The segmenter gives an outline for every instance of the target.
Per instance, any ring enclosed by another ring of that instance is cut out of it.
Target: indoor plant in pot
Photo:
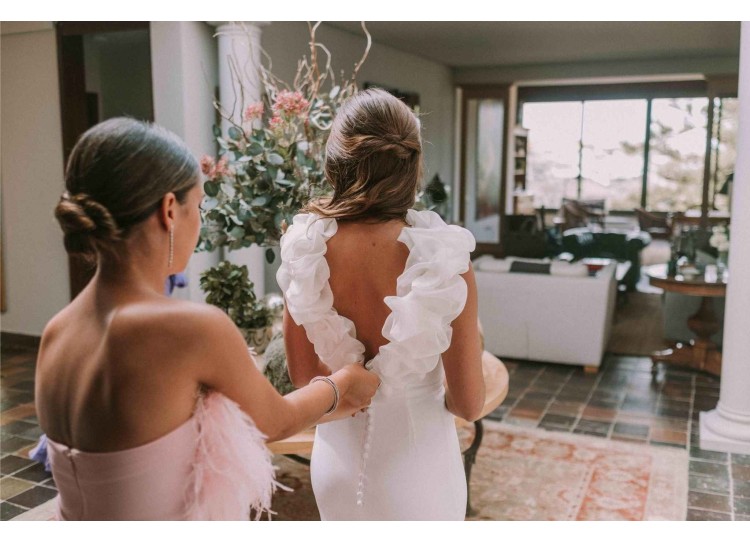
[[[201,274],[200,287],[207,294],[206,301],[224,311],[241,331],[248,345],[258,353],[263,353],[268,345],[273,335],[274,314],[270,308],[256,297],[253,284],[248,277],[248,269],[246,265],[238,266],[227,261],[223,261],[216,266],[209,269]]]

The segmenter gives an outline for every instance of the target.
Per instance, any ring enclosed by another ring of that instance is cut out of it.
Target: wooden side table
[[[671,363],[704,371],[718,376],[721,372],[721,355],[716,344],[709,338],[720,329],[713,306],[713,298],[726,296],[726,274],[713,281],[707,281],[705,276],[690,278],[678,273],[675,277],[667,276],[667,264],[661,264],[648,267],[646,271],[651,285],[664,290],[687,295],[699,296],[703,299],[697,312],[688,318],[688,327],[697,337],[688,344],[678,343],[675,347],[652,354],[652,372],[655,372],[658,362]]]
[[[509,384],[509,377],[508,372],[503,363],[489,352],[485,351],[482,357],[483,368],[486,390],[485,404],[479,419],[473,423],[475,430],[474,438],[470,446],[463,453],[467,484],[467,516],[473,515],[474,511],[470,504],[470,481],[471,473],[483,436],[483,426],[482,419],[497,408],[507,396]],[[302,456],[309,455],[312,451],[315,435],[315,428],[310,428],[286,439],[268,444],[268,448],[275,454],[282,454],[301,463],[309,465],[309,459]],[[469,426],[473,424],[456,416],[456,424],[457,428]]]

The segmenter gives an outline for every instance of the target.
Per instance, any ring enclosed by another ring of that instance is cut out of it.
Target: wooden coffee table
[[[485,404],[479,419],[473,423],[475,432],[471,445],[463,452],[467,484],[467,516],[473,515],[474,512],[470,505],[470,483],[471,471],[476,459],[476,455],[481,444],[483,436],[483,426],[482,419],[496,409],[503,401],[508,394],[509,378],[507,370],[502,362],[490,353],[485,351],[482,357],[483,369],[486,391]],[[281,454],[309,466],[309,459],[303,456],[309,455],[312,451],[315,435],[315,428],[310,428],[286,439],[268,444],[268,448],[275,454]],[[457,428],[472,426],[471,422],[455,417]]]
[[[714,342],[709,338],[721,328],[713,307],[713,298],[726,296],[726,274],[710,282],[702,275],[692,278],[678,273],[675,277],[667,276],[667,264],[651,265],[646,270],[650,284],[663,290],[702,298],[701,304],[697,312],[688,318],[687,324],[690,330],[698,337],[688,343],[678,343],[675,347],[652,354],[652,372],[656,370],[658,362],[665,362],[701,370],[718,376],[721,372],[721,354]]]

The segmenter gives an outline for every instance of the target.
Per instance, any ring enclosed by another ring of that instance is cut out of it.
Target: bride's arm
[[[485,386],[481,360],[482,350],[478,322],[477,292],[473,269],[471,268],[462,276],[467,285],[467,299],[463,312],[450,324],[453,330],[451,344],[442,357],[447,380],[446,403],[448,410],[453,414],[471,422],[480,416],[485,400]]]
[[[287,365],[291,381],[295,387],[300,388],[309,383],[311,379],[317,376],[327,376],[331,374],[331,370],[317,355],[311,342],[308,338],[303,325],[297,325],[289,313],[285,303],[283,317],[283,333],[287,358]]]

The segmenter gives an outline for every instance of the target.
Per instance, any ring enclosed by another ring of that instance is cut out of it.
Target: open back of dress
[[[396,295],[383,299],[391,311],[383,326],[382,335],[388,341],[366,365],[380,376],[382,384],[366,414],[318,426],[310,467],[313,487],[322,519],[369,520],[463,519],[466,505],[465,478],[453,416],[445,409],[441,354],[450,347],[453,320],[463,311],[468,291],[461,274],[468,271],[475,242],[470,232],[460,227],[446,224],[435,212],[409,210],[406,219],[408,224],[397,238],[410,249],[404,270],[397,280]],[[336,312],[329,282],[330,272],[325,257],[327,242],[337,231],[336,220],[300,213],[281,240],[281,266],[276,277],[285,295],[289,312],[297,324],[303,325],[320,359],[335,371],[348,363],[363,362],[365,347],[356,337],[354,322]]]

